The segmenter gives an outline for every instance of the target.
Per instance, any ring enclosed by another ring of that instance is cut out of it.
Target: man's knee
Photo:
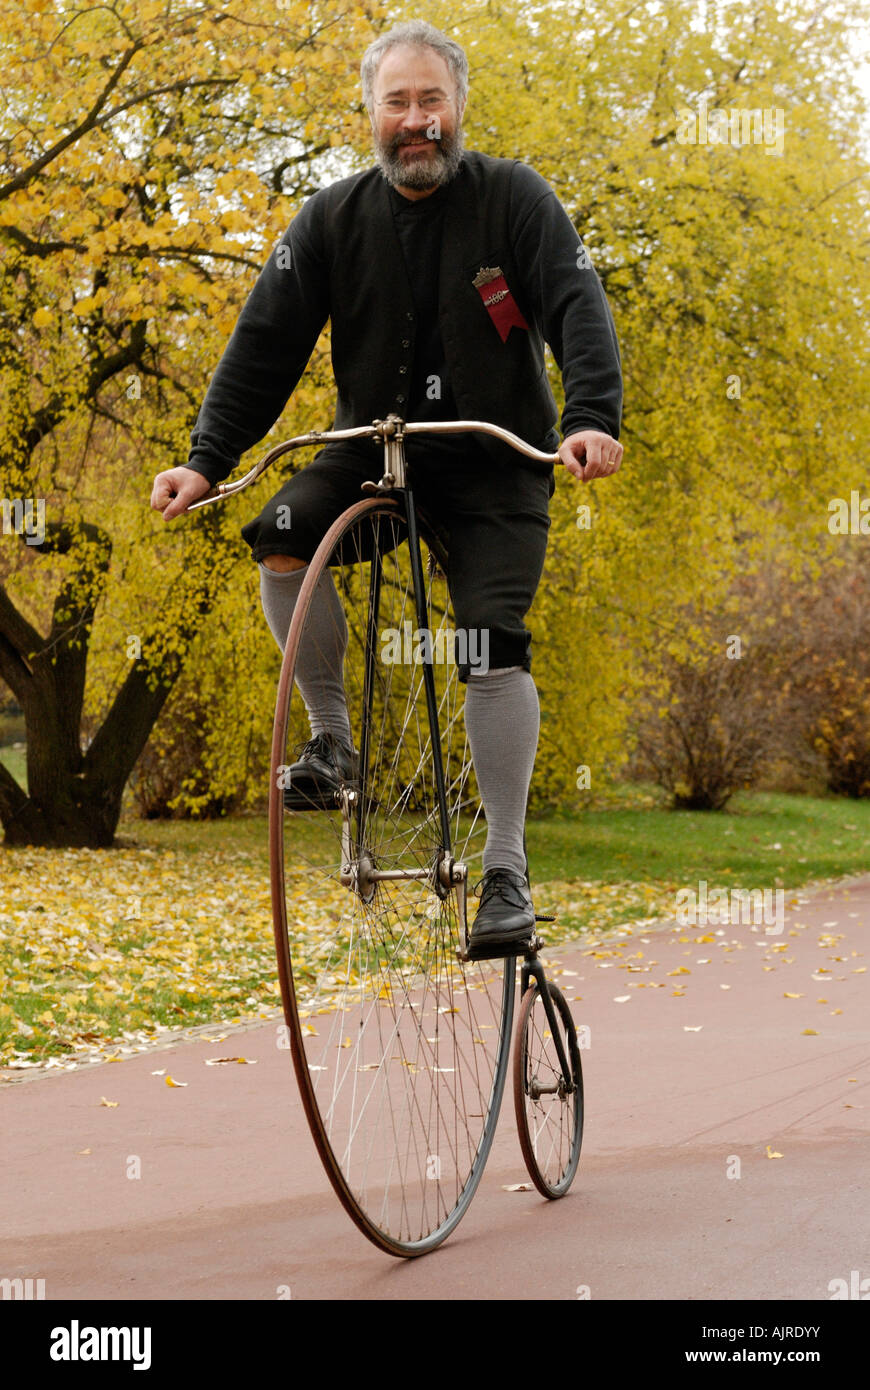
[[[287,572],[306,567],[308,561],[278,553],[263,557],[261,562],[266,568],[278,572]]]

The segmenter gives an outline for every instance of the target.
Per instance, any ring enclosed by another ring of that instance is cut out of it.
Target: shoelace
[[[520,876],[507,870],[494,870],[491,876],[486,876],[476,884],[473,891],[477,896],[477,891],[483,883],[483,891],[480,897],[481,908],[493,896],[497,894],[512,905],[519,907],[526,907],[527,903],[524,897],[520,896],[519,888],[526,886],[524,879],[520,880]]]
[[[325,734],[319,734],[294,750],[299,756],[299,761],[310,754],[322,758],[332,756],[332,747]]]

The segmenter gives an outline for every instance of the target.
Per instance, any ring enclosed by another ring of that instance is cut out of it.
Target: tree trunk
[[[24,713],[27,731],[27,794],[0,764],[0,817],[8,846],[105,848],[111,846],[120,815],[124,786],[182,669],[185,650],[212,603],[219,565],[208,572],[197,599],[195,582],[184,620],[176,630],[175,649],[152,667],[147,657],[148,641],[143,641],[144,656],[136,659],[88,749],[81,751],[81,722],[89,639],[96,604],[104,586],[112,547],[106,534],[87,522],[74,529],[62,523],[48,528],[41,550],[82,555],[81,566],[63,583],[55,599],[51,632],[44,638],[17,610],[0,585],[0,675],[10,686]]]

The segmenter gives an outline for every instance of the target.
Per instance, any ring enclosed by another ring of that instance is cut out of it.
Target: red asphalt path
[[[460,1227],[436,1253],[414,1261],[396,1260],[377,1251],[348,1221],[320,1165],[299,1102],[289,1053],[276,1047],[277,1020],[229,1033],[223,1042],[184,1038],[167,1048],[74,1072],[0,1073],[0,1277],[45,1279],[45,1299],[274,1299],[289,1292],[292,1299],[575,1299],[587,1292],[592,1299],[831,1299],[830,1281],[870,1276],[868,1177],[870,1102],[870,877],[826,888],[787,910],[781,936],[748,925],[636,928],[621,940],[617,954],[595,957],[588,942],[551,949],[543,958],[591,1036],[583,1054],[587,1117],[580,1168],[571,1193],[558,1203],[504,1188],[525,1180],[508,1085],[493,1150],[478,1193]],[[230,1055],[255,1059],[257,1065],[204,1066],[205,1058]],[[187,1087],[167,1087],[163,1069]]]

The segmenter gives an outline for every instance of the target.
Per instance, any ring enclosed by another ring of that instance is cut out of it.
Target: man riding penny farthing
[[[335,432],[394,417],[400,422],[487,421],[557,459],[581,482],[607,477],[620,467],[621,368],[613,320],[599,279],[572,221],[545,180],[523,162],[463,150],[462,120],[469,90],[464,50],[426,22],[415,21],[395,26],[369,46],[361,65],[363,95],[373,128],[376,166],[320,189],[305,202],[261,271],[208,388],[194,428],[188,463],[156,475],[150,504],[167,520],[177,517],[221,483],[279,418],[329,320],[337,398]],[[523,830],[541,719],[526,619],[543,570],[554,481],[553,466],[530,468],[498,437],[468,433],[408,434],[403,443],[416,504],[444,541],[450,604],[457,631],[469,636],[457,672],[464,689],[464,726],[486,825],[479,907],[470,929],[470,960],[520,957],[535,944],[535,919]],[[380,473],[385,439],[368,436],[328,441],[241,530],[259,570],[264,616],[282,652],[309,566],[332,523],[362,496],[361,486]],[[304,702],[311,734],[286,769],[284,803],[289,812],[332,805],[356,786],[359,758],[342,674],[348,648],[347,597],[325,570],[307,601],[306,639],[295,654],[293,678]],[[561,373],[565,402],[560,421],[544,365],[548,343]]]

